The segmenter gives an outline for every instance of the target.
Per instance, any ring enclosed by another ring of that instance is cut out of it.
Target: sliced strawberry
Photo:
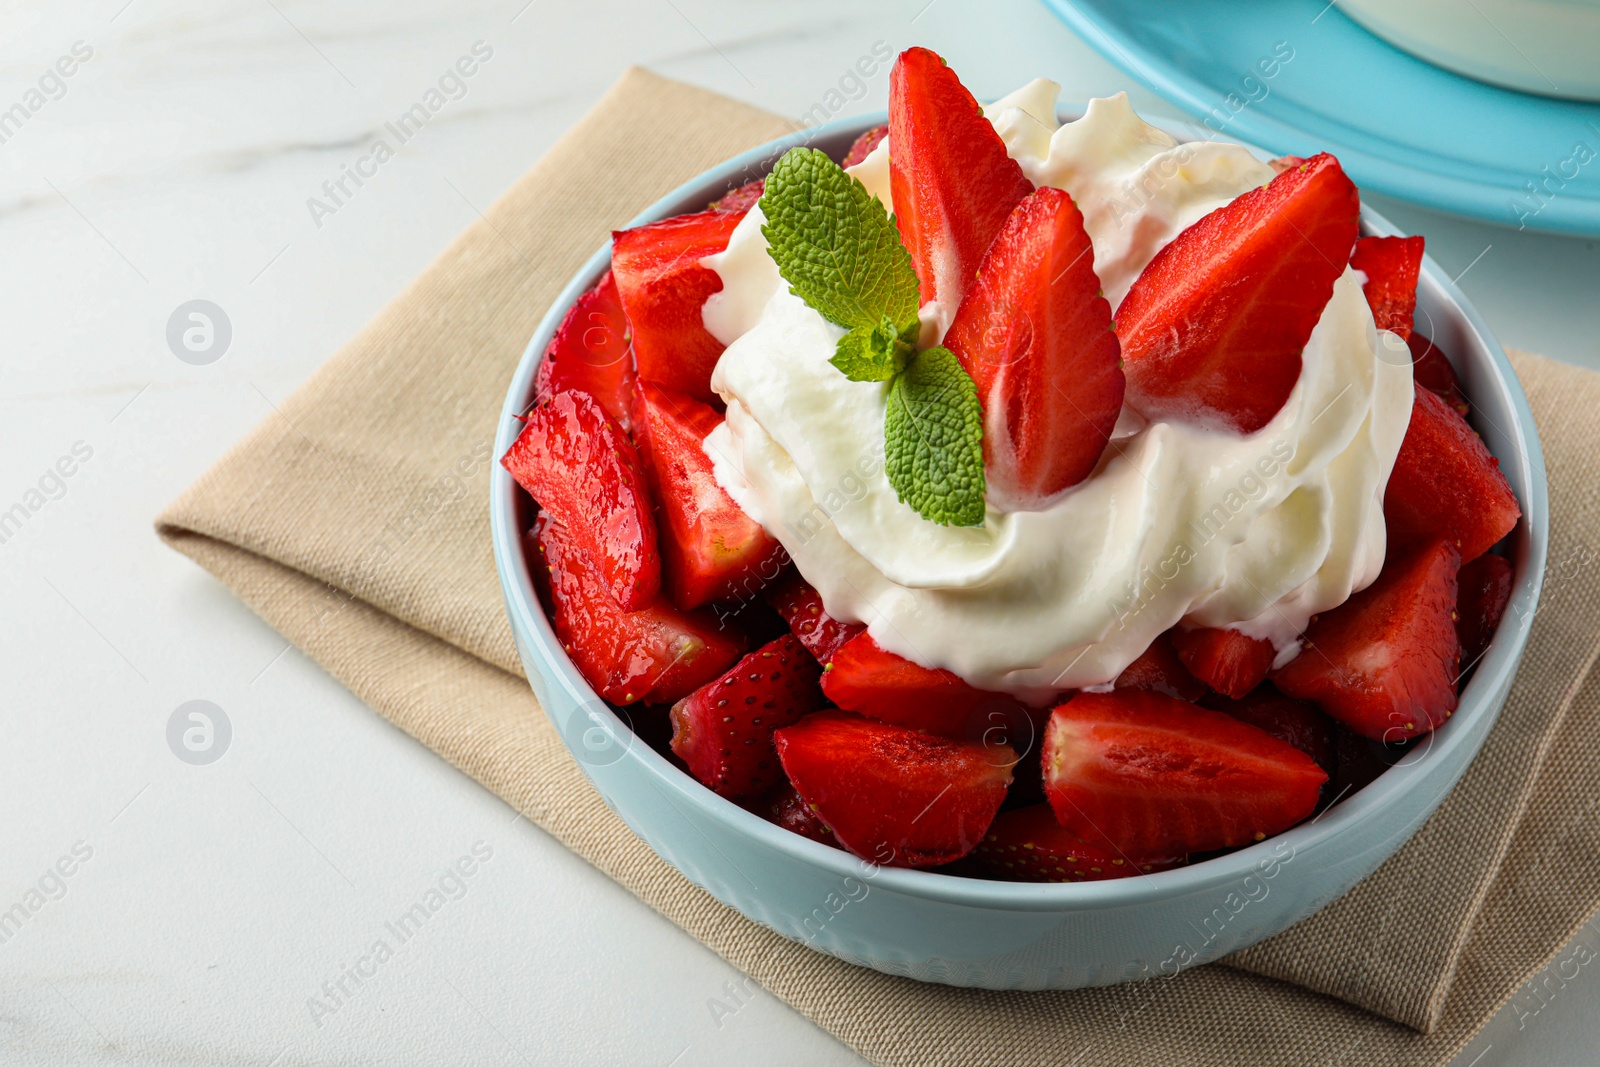
[[[758,202],[764,193],[765,178],[757,178],[734,189],[715,200],[708,206],[707,211],[743,213]]]
[[[571,388],[590,394],[625,431],[631,429],[631,408],[635,376],[627,325],[612,273],[608,271],[594,287],[578,298],[559,327],[537,371],[536,396],[541,400]]]
[[[798,794],[790,783],[785,781],[766,798],[761,815],[775,824],[802,836],[834,848],[842,848],[833,832],[803,798]]]
[[[624,611],[640,610],[655,600],[661,579],[655,524],[638,454],[625,433],[596,400],[582,391],[568,390],[543,401],[529,413],[522,432],[500,462],[543,509],[565,525],[578,545],[604,577],[606,590]]]
[[[1179,656],[1172,643],[1172,632],[1168,631],[1158,636],[1146,650],[1120,674],[1115,683],[1117,689],[1129,688],[1153,690],[1183,700],[1196,701],[1206,694],[1208,686],[1192,675]]]
[[[1293,746],[1309,756],[1330,775],[1334,774],[1337,764],[1334,742],[1334,723],[1314,706],[1285,696],[1269,683],[1263,683],[1241,698],[1235,699],[1217,695],[1208,696],[1203,702],[1203,706],[1224,712],[1241,721],[1248,723]]]
[[[778,756],[795,789],[845,848],[860,857],[887,866],[925,867],[950,862],[966,854],[981,840],[1003,800],[1016,754],[1008,747],[959,742],[836,711],[822,711],[775,732]]]
[[[1297,657],[1271,675],[1275,686],[1290,697],[1312,701],[1344,726],[1371,739],[1392,743],[1427,733],[1447,720],[1456,708],[1460,650],[1454,619],[1460,558],[1453,545],[1439,541],[1408,557],[1390,557],[1377,581],[1336,608],[1314,618],[1304,637],[1304,647]]]
[[[1464,671],[1481,658],[1498,626],[1510,599],[1513,582],[1513,568],[1509,560],[1501,556],[1486,553],[1461,567],[1458,581],[1457,632],[1462,645],[1461,660]]]
[[[773,729],[789,725],[824,705],[818,682],[820,668],[792,635],[785,635],[744,657],[723,676],[702,686],[671,707],[672,749],[698,781],[725,797],[737,799],[757,797],[783,780],[772,743]]]
[[[1378,328],[1388,330],[1409,341],[1413,330],[1418,284],[1424,251],[1424,238],[1420,236],[1398,237],[1369,236],[1358,239],[1350,261],[1352,267],[1366,275],[1363,289]]]
[[[614,704],[673,702],[726,671],[746,648],[740,632],[722,629],[710,612],[680,612],[661,599],[637,612],[624,612],[609,595],[602,576],[572,532],[547,513],[539,515],[534,535],[546,569],[543,584],[552,603],[552,623],[556,636],[580,672],[601,697]]]
[[[820,663],[827,664],[844,644],[865,630],[865,626],[855,623],[842,623],[828,615],[816,590],[796,571],[767,587],[764,593],[765,599],[784,619],[791,631]]]
[[[1003,141],[983,115],[980,105],[939,55],[925,48],[912,48],[902,52],[891,72],[889,120],[891,193],[896,220],[918,276],[922,303],[938,299],[947,309],[957,307],[982,258],[1014,207],[1033,189],[1018,163],[1008,156]]]
[[[638,384],[634,409],[635,435],[662,524],[661,550],[665,561],[665,582],[674,605],[687,610],[718,599],[749,599],[788,562],[782,546],[732,500],[714,477],[712,460],[702,446],[704,439],[724,418],[706,404],[648,382]]]
[[[997,727],[1006,740],[1027,735],[1027,709],[1008,695],[977,690],[951,671],[922,666],[880,647],[870,634],[862,632],[835,651],[821,682],[826,697],[837,706],[878,720],[964,740],[978,740]]]
[[[1183,663],[1195,677],[1217,692],[1229,697],[1240,698],[1251,692],[1263,681],[1272,665],[1276,652],[1271,642],[1250,637],[1236,630],[1224,628],[1179,628],[1171,632],[1173,645]]]
[[[1203,217],[1163,248],[1141,273],[1116,313],[1130,405],[1147,418],[1219,425],[1247,435],[1266,425],[1284,404],[1300,375],[1301,355],[1358,237],[1359,194],[1333,157],[1323,153]]]
[[[989,877],[1015,881],[1050,883],[1109,880],[1169,869],[1184,865],[1187,855],[1180,853],[1130,859],[1103,847],[1089,844],[1061,826],[1048,804],[1038,804],[1003,812],[995,818],[982,842],[970,853],[969,862]]]
[[[1458,547],[1463,563],[1479,557],[1513,529],[1521,513],[1513,493],[1497,462],[1471,427],[1439,397],[1425,389],[1416,391],[1410,422],[1385,491],[1384,508],[1390,554],[1406,554],[1436,538],[1448,539]]]
[[[1228,715],[1150,691],[1128,689],[1105,693],[1080,693],[1054,710],[1046,733],[1043,760],[1046,795],[1063,828],[1127,858],[1170,855],[1243,845],[1283,831],[1311,814],[1327,775],[1311,758],[1290,745]]]
[[[1413,332],[1408,340],[1413,358],[1413,372],[1414,382],[1433,392],[1446,402],[1449,407],[1464,418],[1468,415],[1470,408],[1453,367],[1442,350],[1426,336]]]
[[[880,125],[865,131],[854,141],[840,165],[846,169],[860,164],[888,135],[890,128],[886,125]]]
[[[985,471],[990,499],[1007,510],[1040,509],[1057,494],[1087,477],[1097,465],[1121,410],[1125,384],[1110,306],[1103,296],[1093,263],[1093,250],[1079,210],[1066,192],[1045,186],[1026,196],[1009,216],[986,253],[943,341],[973,378],[984,415]]]
[[[613,234],[612,268],[623,308],[631,327],[638,377],[709,402],[714,399],[709,378],[724,347],[704,327],[701,310],[708,297],[722,289],[721,278],[699,260],[724,250],[733,231],[746,212],[713,210],[669,219]]]

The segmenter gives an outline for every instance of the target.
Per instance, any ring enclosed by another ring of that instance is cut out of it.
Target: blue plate
[[[1419,204],[1505,226],[1578,236],[1600,236],[1600,106],[1536,96],[1490,86],[1428,64],[1384,42],[1351,20],[1328,0],[1185,0],[1043,0],[1085,41],[1220,136],[1252,142],[1282,154],[1333,153],[1362,187]]]

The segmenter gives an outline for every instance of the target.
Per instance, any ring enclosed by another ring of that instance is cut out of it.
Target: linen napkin
[[[870,1060],[883,1064],[1172,1064],[1445,1063],[1600,907],[1600,682],[1589,678],[1600,640],[1590,609],[1600,588],[1593,563],[1600,533],[1600,451],[1592,447],[1592,412],[1600,407],[1600,376],[1530,355],[1513,356],[1544,438],[1552,501],[1551,568],[1520,678],[1483,751],[1441,809],[1399,853],[1348,895],[1287,932],[1218,964],[1131,985],[1084,991],[1031,993],[960,990],[883,975],[811,952],[726,909],[655,856],[606,807],[566,752],[523,679],[503,611],[490,548],[487,488],[495,423],[508,380],[531,332],[565,281],[614,228],[674,186],[739,151],[797,128],[797,123],[636,69],[363,330],[159,516],[159,536],[203,566],[367,703],[525,813],[528,818]]]

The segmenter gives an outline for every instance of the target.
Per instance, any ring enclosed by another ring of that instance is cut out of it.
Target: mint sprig
[[[819,150],[798,147],[783,155],[767,179],[761,203],[770,255],[793,293],[834,324],[847,330],[830,362],[852,381],[889,383],[885,421],[885,471],[899,499],[925,518],[943,525],[981,525],[985,518],[981,411],[974,384],[954,354],[941,346],[917,352],[919,287],[911,261],[892,218],[864,186]]]

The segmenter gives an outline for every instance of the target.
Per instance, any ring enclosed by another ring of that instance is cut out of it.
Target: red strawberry
[[[1276,174],[1301,167],[1307,162],[1305,158],[1293,155],[1286,155],[1269,160],[1268,164]]]
[[[1509,602],[1513,581],[1513,569],[1509,560],[1502,556],[1486,554],[1464,565],[1460,570],[1456,629],[1462,645],[1461,659],[1463,670],[1475,664],[1487,648]]]
[[[1183,663],[1195,677],[1217,692],[1229,697],[1242,698],[1263,681],[1271,667],[1276,654],[1271,642],[1250,637],[1236,630],[1221,628],[1178,629],[1171,631],[1173,645]]]
[[[708,207],[707,211],[743,213],[758,202],[764,193],[765,178],[758,178],[737,187],[711,203]]]
[[[674,605],[685,610],[719,599],[747,599],[778,573],[787,561],[783,547],[737,505],[715,479],[712,460],[701,445],[705,437],[724,420],[720,414],[695,399],[643,381],[637,389],[634,413],[635,435],[662,522],[662,554],[665,560],[665,582]]]
[[[810,806],[786,780],[766,800],[761,814],[770,821],[792,832],[832,847],[842,848],[833,832]]]
[[[1385,491],[1384,502],[1389,554],[1405,554],[1436,538],[1448,539],[1459,549],[1463,563],[1479,557],[1514,528],[1521,513],[1513,493],[1498,464],[1473,429],[1439,397],[1425,389],[1416,391],[1411,419]]]
[[[1109,305],[1102,295],[1081,213],[1067,193],[1046,186],[1026,196],[1009,216],[986,253],[943,341],[973,378],[984,413],[985,468],[990,499],[1009,510],[1036,509],[1094,471],[1121,410],[1125,383]]]
[[[1183,866],[1187,855],[1179,853],[1130,860],[1111,850],[1089,844],[1060,825],[1048,803],[1004,811],[995,818],[982,842],[972,852],[967,861],[990,877],[1015,881],[1052,883],[1117,879]]]
[[[711,211],[680,216],[613,234],[612,267],[624,311],[631,326],[638,377],[709,402],[714,399],[709,379],[724,346],[704,328],[701,312],[706,299],[722,289],[721,277],[698,261],[724,250],[744,211]]]
[[[1367,276],[1363,289],[1378,328],[1393,332],[1408,341],[1413,331],[1418,282],[1424,250],[1424,238],[1420,236],[1400,237],[1384,237],[1368,236],[1357,240],[1350,265]]]
[[[529,413],[522,432],[500,462],[543,509],[567,527],[573,539],[603,576],[606,590],[624,611],[638,611],[653,602],[659,589],[660,569],[656,531],[638,454],[625,433],[589,394],[571,389],[542,402]]]
[[[543,513],[535,525],[536,541],[546,569],[541,583],[550,596],[554,633],[581,673],[602,698],[619,705],[637,702],[671,703],[722,673],[737,660],[746,645],[739,631],[721,629],[713,616],[705,612],[683,613],[661,599],[638,612],[625,612],[611,598],[598,571],[569,529]]]
[[[570,388],[590,394],[624,430],[631,430],[631,407],[635,376],[632,356],[629,350],[628,328],[612,273],[608,271],[596,286],[578,298],[557,331],[537,371],[536,394],[540,401]]]
[[[880,125],[865,131],[854,141],[840,165],[846,169],[860,164],[888,135],[890,128],[886,125]]]
[[[818,682],[820,668],[792,635],[785,635],[742,658],[730,671],[677,702],[670,711],[673,730],[671,746],[695,778],[722,796],[737,799],[759,796],[783,779],[771,742],[773,730],[793,723],[824,705]]]
[[[835,651],[821,682],[826,697],[837,706],[878,720],[959,739],[976,740],[997,727],[1002,729],[994,737],[1028,737],[1027,709],[1009,695],[979,691],[951,671],[922,666],[880,647],[869,633],[862,632]]]
[[[798,572],[793,572],[766,589],[764,596],[770,606],[774,608],[809,652],[821,663],[827,664],[844,644],[866,629],[858,623],[842,623],[829,616],[824,609],[820,595]]]
[[[1196,701],[1207,693],[1207,685],[1193,676],[1185,666],[1172,644],[1172,632],[1168,631],[1158,636],[1146,650],[1120,674],[1115,683],[1117,689],[1129,688],[1153,690],[1183,700]]]
[[[895,217],[919,280],[922,303],[937,299],[947,308],[957,307],[984,254],[1012,210],[1034,188],[984,115],[978,102],[937,54],[923,47],[902,52],[891,72],[889,122],[891,191]]]
[[[1016,754],[1008,747],[959,742],[835,711],[822,711],[777,731],[774,738],[782,765],[795,789],[845,848],[860,857],[887,866],[925,867],[953,861],[971,850],[981,840],[1003,800]]]
[[[1263,683],[1243,697],[1236,699],[1213,695],[1206,698],[1203,706],[1224,712],[1239,720],[1254,726],[1302,751],[1332,776],[1337,764],[1334,746],[1334,722],[1312,705],[1286,697],[1269,683]]]
[[[1452,365],[1441,349],[1426,336],[1413,332],[1408,340],[1413,358],[1413,374],[1415,383],[1433,392],[1446,402],[1449,407],[1464,418],[1468,415],[1470,409]]]
[[[1338,607],[1314,618],[1306,633],[1302,653],[1271,676],[1276,687],[1293,698],[1313,701],[1337,721],[1368,738],[1393,743],[1426,733],[1445,722],[1456,708],[1460,650],[1454,619],[1460,558],[1453,546],[1441,540],[1408,557],[1390,557],[1376,582]]]
[[[1334,800],[1340,800],[1371,783],[1391,766],[1403,752],[1367,738],[1334,723],[1337,770],[1328,791]]]
[[[1248,435],[1266,425],[1285,403],[1300,375],[1302,352],[1358,237],[1359,194],[1333,157],[1323,153],[1210,213],[1178,235],[1150,261],[1116,312],[1117,332],[1121,340],[1129,403],[1146,418],[1218,424]]]
[[[1312,813],[1327,775],[1300,750],[1228,715],[1149,691],[1128,689],[1105,693],[1080,693],[1054,710],[1046,732],[1043,759],[1046,795],[1064,829],[1127,858],[1169,855],[1242,845],[1284,831]]]

